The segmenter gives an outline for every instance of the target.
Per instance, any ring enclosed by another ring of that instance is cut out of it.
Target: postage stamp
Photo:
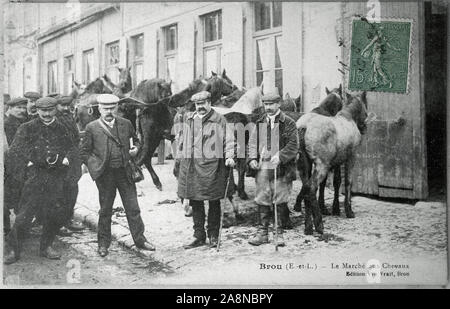
[[[382,20],[376,23],[371,23],[367,21],[354,19],[352,22],[351,52],[350,57],[350,75],[348,89],[356,91],[371,91],[401,93],[408,93],[409,62],[410,61],[412,20]]]

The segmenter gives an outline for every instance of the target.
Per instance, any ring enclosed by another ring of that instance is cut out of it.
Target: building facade
[[[53,92],[69,94],[74,80],[86,84],[105,73],[117,83],[119,67],[131,67],[134,86],[144,79],[158,77],[172,80],[173,93],[183,89],[195,78],[224,70],[236,85],[248,88],[264,83],[264,89],[277,89],[281,95],[302,96],[302,111],[308,111],[317,106],[325,96],[325,87],[333,88],[342,83],[346,89],[349,76],[348,70],[352,20],[356,16],[368,16],[373,7],[364,2],[234,2],[100,3],[82,4],[70,1],[66,3],[25,4],[19,3],[5,5],[5,74],[4,91],[13,96],[32,90],[47,94]],[[423,198],[428,195],[427,174],[425,108],[425,90],[427,81],[423,78],[425,37],[425,4],[421,2],[407,2],[383,3],[376,13],[382,18],[393,17],[412,20],[412,33],[408,92],[404,94],[368,92],[369,110],[377,115],[377,119],[369,127],[369,135],[358,154],[357,170],[354,177],[356,191],[376,195],[415,198]],[[401,116],[406,120],[406,126],[400,128],[392,127]]]

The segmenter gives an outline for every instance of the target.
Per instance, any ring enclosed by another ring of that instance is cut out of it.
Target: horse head
[[[162,80],[157,84],[158,86],[158,95],[159,99],[161,99],[172,96],[172,92],[171,87],[172,82],[171,80],[168,82],[164,80]]]
[[[327,95],[323,101],[319,104],[319,108],[324,110],[323,111],[329,114],[329,116],[334,116],[342,109],[343,105],[342,89],[342,85],[341,85],[337,88],[335,88],[330,91],[326,86],[325,89]]]
[[[237,89],[237,88],[226,74],[225,68],[220,76],[214,72],[212,72],[212,76],[206,80],[206,84],[203,90],[209,91],[211,94],[211,103],[213,104],[219,100],[220,100],[222,96],[226,96],[230,95],[233,91]]]
[[[367,124],[370,119],[367,110],[367,104],[366,91],[365,91],[358,95],[352,95],[346,92],[346,101],[345,105],[343,109],[349,113],[350,113],[351,117],[356,124],[361,134],[365,134],[367,128]]]
[[[127,93],[131,91],[132,89],[132,82],[131,71],[131,67],[123,69],[122,68],[118,68],[119,72],[119,81],[118,86],[122,92],[123,93]]]

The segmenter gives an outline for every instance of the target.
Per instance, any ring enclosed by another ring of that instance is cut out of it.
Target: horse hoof
[[[307,235],[313,235],[313,229],[311,228],[306,229],[305,227],[304,234]]]
[[[340,210],[333,210],[332,215],[335,216],[340,216]]]
[[[301,212],[302,211],[301,204],[295,204],[293,209],[297,212]]]
[[[155,185],[158,190],[161,191],[162,191],[162,185],[161,184],[157,184]]]
[[[235,217],[238,222],[240,221],[242,221],[240,222],[245,221],[245,217],[244,216],[240,214],[236,214]]]
[[[353,212],[354,211],[349,211],[351,212],[346,212],[346,217],[349,218],[355,218],[355,216]]]

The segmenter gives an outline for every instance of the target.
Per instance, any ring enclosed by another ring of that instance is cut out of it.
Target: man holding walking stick
[[[210,248],[217,248],[221,215],[221,208],[220,201],[225,195],[228,173],[228,168],[234,167],[234,136],[231,131],[227,134],[226,119],[211,108],[210,93],[206,91],[202,91],[192,96],[191,100],[195,103],[196,111],[187,113],[183,122],[184,126],[179,141],[177,156],[179,161],[178,194],[182,199],[188,199],[193,211],[192,215],[194,226],[194,240],[183,248],[189,249],[205,245],[206,238],[208,234]],[[205,232],[205,211],[204,204],[205,200],[209,201],[208,213],[207,234]]]
[[[271,219],[275,219],[272,215],[274,209],[276,212],[277,221],[274,225],[277,229],[274,234],[277,236],[274,240],[276,247],[285,245],[283,235],[282,223],[289,219],[289,210],[287,204],[292,187],[292,182],[296,177],[296,171],[295,160],[298,149],[298,133],[296,128],[295,121],[283,113],[280,109],[280,105],[281,97],[276,93],[267,93],[262,99],[266,113],[256,121],[256,126],[250,135],[249,144],[249,153],[248,164],[250,168],[256,170],[256,188],[255,201],[258,206],[258,211],[261,223],[257,231],[256,235],[249,240],[249,244],[257,246],[269,242],[268,231]],[[276,204],[276,210],[272,206]]]

